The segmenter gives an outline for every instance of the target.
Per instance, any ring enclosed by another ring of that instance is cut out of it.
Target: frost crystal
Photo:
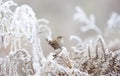
[[[80,28],[80,29],[82,32],[86,32],[90,30],[94,30],[95,31],[99,34],[102,34],[101,30],[96,26],[95,21],[95,17],[92,13],[89,18],[87,16],[85,12],[78,6],[77,5],[75,9],[76,11],[76,12],[73,17],[74,19],[79,21],[82,25]]]
[[[95,19],[94,15],[90,15],[90,18],[88,19],[85,13],[81,8],[77,6],[75,9],[76,9],[76,13],[74,15],[74,19],[79,21],[83,26],[80,26],[81,30],[81,31],[85,32],[91,30],[95,30],[98,34],[98,38],[97,36],[96,42],[94,38],[90,38],[86,39],[89,41],[81,41],[79,37],[75,36],[72,36],[69,38],[74,39],[77,41],[77,45],[73,47],[71,47],[73,51],[72,60],[74,61],[73,63],[75,68],[78,68],[83,71],[88,73],[89,75],[94,76],[100,76],[107,75],[116,76],[120,74],[120,66],[119,57],[120,55],[119,50],[120,50],[119,46],[120,42],[119,35],[119,23],[120,19],[118,14],[117,13],[113,13],[111,17],[108,21],[108,25],[105,29],[105,30],[102,35],[102,33],[101,31],[95,24]],[[110,39],[114,39],[114,41],[112,40],[110,44],[109,41],[107,46],[104,39],[103,38],[103,36],[108,42]],[[77,48],[77,47],[79,43],[82,47],[82,53],[81,53],[79,48]],[[117,32],[118,34],[115,33]],[[77,53],[75,52],[78,51]],[[110,48],[107,48],[108,47]]]

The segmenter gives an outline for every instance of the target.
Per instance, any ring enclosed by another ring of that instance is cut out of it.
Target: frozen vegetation
[[[91,38],[86,40],[88,41],[82,41],[80,37],[73,35],[70,36],[70,40],[68,41],[75,41],[77,45],[71,46],[70,45],[72,52],[68,51],[66,47],[61,44],[64,44],[60,37],[59,37],[55,40],[52,39],[52,33],[51,29],[47,26],[49,23],[49,21],[45,19],[37,19],[34,12],[30,6],[26,5],[17,6],[17,4],[12,1],[2,2],[1,0],[0,5],[0,48],[8,48],[9,54],[8,56],[0,58],[0,76],[119,76],[120,74],[120,48],[119,44],[120,28],[120,15],[114,12],[108,21],[108,26],[103,30],[100,29],[95,23],[95,16],[91,14],[88,18],[86,14],[79,6],[75,7],[75,13],[73,16],[74,20],[79,22],[80,24],[80,30],[84,33],[88,31],[94,30],[98,35],[98,36]],[[44,55],[44,51],[41,46],[41,36],[44,36],[45,40],[54,48],[55,52],[51,52],[46,58]],[[104,40],[110,39],[111,34],[112,35],[114,36],[111,43],[111,41],[106,44]],[[15,10],[13,10],[9,7],[15,7]],[[72,55],[71,57],[69,56],[70,52]],[[5,51],[2,49],[0,49],[0,51]],[[117,36],[116,34],[117,31]]]

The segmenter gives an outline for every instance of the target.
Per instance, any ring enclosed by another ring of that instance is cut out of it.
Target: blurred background
[[[75,12],[75,8],[76,6],[80,6],[86,13],[89,17],[90,14],[94,14],[96,19],[96,25],[102,30],[107,25],[107,21],[110,17],[112,13],[113,12],[120,13],[120,0],[12,0],[15,1],[18,5],[27,4],[33,9],[36,14],[36,17],[39,18],[44,18],[48,20],[50,22],[48,26],[51,28],[52,32],[52,36],[53,38],[58,36],[60,35],[64,36],[65,43],[64,45],[69,48],[67,45],[67,44],[71,44],[70,43],[69,39],[70,35],[77,35],[83,39],[85,39],[89,34],[96,35],[96,33],[94,32],[81,33],[80,29],[80,25],[78,21],[76,21],[73,19],[73,15]],[[46,47],[46,45],[52,49],[53,50],[44,40],[43,43],[46,44],[41,46]]]
[[[86,13],[89,17],[90,14],[94,14],[96,18],[96,22],[97,26],[101,28],[102,30],[102,27],[106,26],[106,23],[107,21],[110,17],[113,11],[114,12],[120,13],[120,0],[14,0],[18,5],[27,4],[33,9],[36,14],[36,17],[39,18],[45,18],[50,21],[49,27],[51,28],[53,35],[53,36],[62,35],[60,34],[67,36],[67,37],[72,34],[75,34],[80,35],[80,31],[79,29],[80,27],[78,22],[74,20],[73,19],[73,15],[75,12],[75,8],[76,6],[80,6]]]

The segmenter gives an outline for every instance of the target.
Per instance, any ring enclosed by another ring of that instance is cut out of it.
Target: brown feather
[[[61,48],[61,45],[55,40],[53,41],[49,41],[49,44],[55,49]]]
[[[62,37],[60,36],[58,36],[55,40],[49,41],[48,42],[54,49],[58,49],[62,47],[63,45],[62,41]]]

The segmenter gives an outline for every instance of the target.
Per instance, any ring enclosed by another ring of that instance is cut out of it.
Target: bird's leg
[[[58,55],[62,52],[60,51],[56,52],[53,56],[54,57],[53,60],[58,57]]]

